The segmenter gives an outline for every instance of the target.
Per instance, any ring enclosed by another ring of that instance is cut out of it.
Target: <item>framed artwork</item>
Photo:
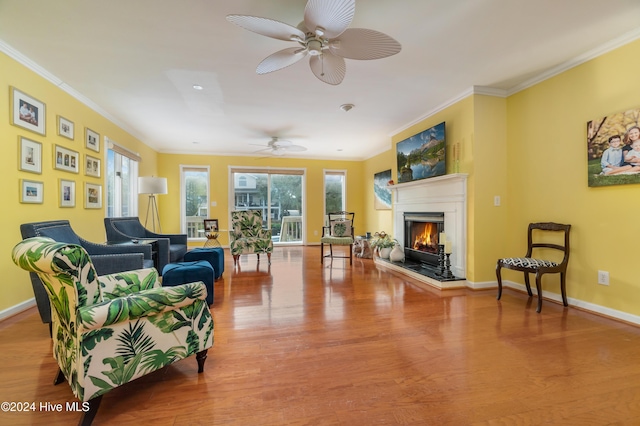
[[[33,173],[42,174],[42,144],[23,137],[19,137],[19,170]]]
[[[59,203],[60,207],[75,207],[75,181],[60,179],[59,182]]]
[[[85,146],[89,149],[98,152],[100,151],[100,135],[92,130],[88,128],[86,128],[85,133]]]
[[[79,153],[75,151],[62,147],[58,145],[54,145],[54,169],[56,169],[74,173],[79,173]]]
[[[396,145],[397,155],[397,161],[398,183],[410,182],[416,180],[434,177],[446,174],[446,166],[445,157],[446,151],[445,128],[445,122],[442,123],[425,130],[400,142]]]
[[[627,184],[635,184],[640,183],[640,108],[637,108],[604,116],[587,122],[587,153],[588,187],[594,187]]]
[[[85,155],[85,175],[99,178],[101,174],[101,160],[98,158],[89,155]]]
[[[58,135],[65,137],[72,140],[74,139],[74,123],[61,116],[57,115],[58,123]]]
[[[204,229],[205,233],[210,232],[217,232],[219,231],[218,220],[216,219],[205,219],[204,222]]]
[[[377,210],[389,210],[392,208],[391,193],[390,189],[387,187],[392,178],[391,177],[391,169],[385,171],[374,174],[374,208]]]
[[[43,189],[44,185],[43,182],[38,181],[34,181],[23,179],[20,182],[20,203],[30,203],[39,204],[43,203]]]
[[[13,87],[10,87],[11,111],[11,124],[18,126],[42,135],[46,135],[45,119],[46,121],[45,104],[38,100]]]
[[[102,186],[97,184],[85,183],[85,208],[90,209],[98,209],[102,208]]]

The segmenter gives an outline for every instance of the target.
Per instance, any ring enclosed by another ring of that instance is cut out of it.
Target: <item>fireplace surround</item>
[[[458,280],[442,281],[415,272],[399,263],[381,263],[381,265],[408,275],[437,288],[453,288],[465,286],[467,282],[461,282],[466,275],[467,207],[467,174],[458,173],[389,186],[394,196],[393,205],[393,235],[403,247],[407,246],[405,231],[405,215],[417,212],[437,213],[444,216],[442,227],[438,232],[445,232],[447,239],[451,241],[452,252],[450,257],[451,265],[451,271]]]

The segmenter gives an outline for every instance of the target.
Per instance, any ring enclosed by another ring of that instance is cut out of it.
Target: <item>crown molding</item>
[[[616,49],[640,38],[640,27],[615,38],[607,43],[603,44],[576,57],[542,73],[508,90],[508,96],[512,95],[535,85],[575,67]]]
[[[109,113],[91,100],[74,89],[59,78],[14,48],[0,38],[0,52],[4,53],[11,58],[62,90],[86,106],[102,116],[138,139],[143,141],[143,137],[136,131]]]

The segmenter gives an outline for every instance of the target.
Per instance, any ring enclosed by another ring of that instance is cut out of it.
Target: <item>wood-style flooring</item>
[[[198,374],[195,357],[186,359],[105,394],[93,425],[473,425],[477,424],[640,425],[640,328],[545,301],[541,315],[535,312],[535,299],[527,300],[526,295],[505,288],[501,302],[495,299],[496,291],[443,290],[421,288],[409,279],[378,269],[371,260],[355,259],[352,266],[342,259],[320,265],[319,247],[275,248],[270,269],[264,257],[256,269],[256,256],[241,256],[240,271],[235,271],[229,253],[223,278],[215,283],[215,345],[210,351],[203,374]],[[47,327],[41,323],[35,308],[0,323],[0,401],[59,404],[76,401],[66,382],[53,387],[56,370]],[[60,412],[0,412],[0,425],[66,425],[78,423],[81,414],[64,410]],[[24,286],[31,285],[25,272]]]

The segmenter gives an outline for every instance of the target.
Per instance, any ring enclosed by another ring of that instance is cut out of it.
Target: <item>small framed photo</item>
[[[94,131],[88,128],[86,128],[85,132],[86,148],[87,148],[96,152],[100,152],[100,135]]]
[[[206,233],[211,232],[217,232],[219,231],[218,224],[218,220],[216,219],[205,219],[204,222],[204,229]]]
[[[19,170],[33,173],[42,174],[42,144],[23,137],[19,137]]]
[[[58,135],[65,137],[72,140],[74,139],[74,123],[61,116],[57,115],[58,123]]]
[[[54,169],[66,171],[74,173],[79,173],[79,153],[75,151],[62,147],[58,145],[54,145]]]
[[[85,209],[98,209],[102,208],[102,186],[97,184],[85,183]]]
[[[46,117],[45,110],[45,104],[13,87],[10,87],[11,111],[11,122],[12,124],[42,135],[46,135],[46,130],[45,121]]]
[[[75,200],[76,196],[75,185],[75,181],[60,179],[59,182],[59,188],[60,192],[59,197],[59,201],[60,207],[75,207]]]
[[[101,160],[98,158],[89,155],[85,155],[85,175],[99,178],[101,175]]]
[[[39,204],[43,203],[43,189],[44,185],[43,182],[38,181],[34,181],[23,179],[20,182],[20,203],[30,203]]]

